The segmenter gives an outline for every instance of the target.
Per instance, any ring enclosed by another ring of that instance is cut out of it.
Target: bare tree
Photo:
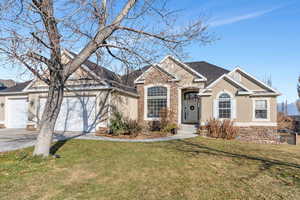
[[[116,66],[122,66],[121,71],[128,71],[146,63],[150,64],[154,62],[163,54],[168,53],[179,56],[184,55],[184,47],[191,43],[203,44],[211,40],[206,31],[206,27],[200,18],[184,25],[177,23],[178,13],[168,9],[167,1],[143,0],[126,0],[122,1],[108,0],[66,0],[62,1],[44,0],[22,0],[18,3],[13,0],[3,0],[0,6],[0,51],[10,63],[23,65],[35,76],[46,83],[49,88],[47,101],[41,119],[40,131],[34,151],[34,155],[48,156],[55,124],[59,113],[67,80],[83,63],[92,56],[99,63],[106,66],[110,64]],[[79,53],[68,63],[63,63],[61,53],[63,48],[77,49]]]

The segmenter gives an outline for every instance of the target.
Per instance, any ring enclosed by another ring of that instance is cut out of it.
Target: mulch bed
[[[113,138],[124,139],[149,139],[165,137],[171,136],[174,135],[170,133],[156,132],[150,132],[148,133],[140,133],[136,135],[116,135],[116,136],[111,134],[97,133],[96,136],[100,136]]]

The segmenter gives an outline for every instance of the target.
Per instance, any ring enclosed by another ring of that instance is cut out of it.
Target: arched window
[[[155,118],[159,117],[160,110],[167,107],[167,88],[162,86],[155,86],[147,89],[147,117],[151,118]]]
[[[231,103],[231,99],[230,95],[226,93],[221,93],[223,94],[220,94],[218,101],[218,116],[219,114],[218,118],[225,119],[230,119],[232,115],[232,109],[231,111],[232,106]]]

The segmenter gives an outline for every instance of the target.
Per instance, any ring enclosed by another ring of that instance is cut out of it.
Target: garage
[[[64,97],[63,103],[62,103],[60,112],[55,126],[55,130],[65,132],[65,131],[88,132],[94,132],[96,124],[95,122],[96,116],[96,100],[95,96],[82,96],[78,97]],[[40,98],[40,118],[46,102],[46,98]]]
[[[9,128],[26,128],[28,116],[28,105],[27,98],[9,98],[7,101],[7,122],[6,127]]]

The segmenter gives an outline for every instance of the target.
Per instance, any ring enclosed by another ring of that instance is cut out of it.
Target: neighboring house
[[[81,131],[92,132],[108,126],[111,115],[115,110],[122,112],[125,117],[129,117],[143,123],[158,119],[160,110],[166,107],[172,110],[174,114],[173,120],[180,127],[185,124],[194,125],[203,125],[212,118],[234,120],[237,126],[246,127],[255,127],[255,131],[261,127],[264,129],[276,127],[277,103],[276,98],[279,94],[277,91],[250,75],[240,68],[230,71],[205,62],[192,62],[184,63],[168,55],[158,64],[151,66],[147,66],[139,70],[134,71],[127,75],[120,76],[89,61],[85,62],[68,81],[65,96],[55,129],[59,131]],[[0,92],[0,123],[2,127],[13,128],[36,128],[47,97],[47,85],[38,80],[32,80]],[[68,51],[64,51],[63,56],[67,63],[75,55]]]
[[[0,79],[0,90],[1,90],[12,87],[16,85],[16,82],[12,80],[9,79],[9,80]]]
[[[298,133],[300,133],[300,115],[290,115],[292,116],[288,116],[290,117],[293,119],[294,125],[293,123],[294,127],[294,131]]]

